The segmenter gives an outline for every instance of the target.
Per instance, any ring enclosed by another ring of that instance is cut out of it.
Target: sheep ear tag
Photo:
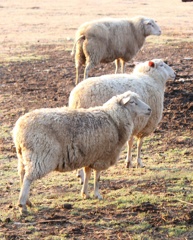
[[[148,65],[153,68],[154,66],[155,68],[155,63],[153,61],[149,61]]]

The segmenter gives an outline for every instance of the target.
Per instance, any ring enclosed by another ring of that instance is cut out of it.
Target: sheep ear
[[[121,102],[123,106],[124,105],[127,104],[130,100],[130,96],[122,98]]]
[[[147,19],[145,21],[144,19],[144,24],[149,25],[147,24],[151,24],[151,20]]]
[[[149,61],[148,64],[150,67],[154,68],[155,67],[155,63],[153,61]]]

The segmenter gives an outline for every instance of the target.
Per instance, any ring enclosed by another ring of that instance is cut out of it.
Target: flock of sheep
[[[128,168],[132,166],[132,147],[134,135],[138,138],[137,147],[137,165],[143,167],[143,163],[140,156],[143,139],[154,131],[160,121],[162,116],[165,84],[168,79],[175,79],[175,72],[165,63],[160,58],[141,63],[135,67],[132,74],[123,74],[125,70],[125,63],[133,58],[143,45],[146,37],[150,35],[161,35],[161,30],[152,18],[136,17],[131,19],[103,19],[85,23],[77,30],[73,51],[75,55],[76,83],[79,83],[79,73],[82,65],[85,65],[84,78],[88,78],[78,84],[72,91],[69,98],[69,107],[38,109],[28,113],[18,119],[13,130],[13,138],[16,148],[18,159],[18,167],[21,189],[19,197],[19,207],[22,214],[27,213],[27,206],[32,206],[29,197],[30,187],[33,181],[42,177],[54,170],[63,172],[81,169],[78,174],[82,177],[83,185],[81,193],[84,198],[88,198],[88,182],[90,178],[92,169],[94,170],[94,197],[102,199],[99,189],[99,183],[100,173],[116,163],[124,145],[128,142],[128,151],[126,160]],[[115,74],[89,78],[88,77],[89,70],[101,62],[111,62],[115,61],[117,73],[120,65],[122,74]]]

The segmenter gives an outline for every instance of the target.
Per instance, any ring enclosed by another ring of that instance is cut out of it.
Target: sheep
[[[79,72],[82,65],[86,65],[84,73],[84,79],[88,78],[88,74],[90,70],[100,63],[107,63],[111,62],[115,60],[116,68],[115,74],[117,73],[120,65],[121,65],[121,72],[124,73],[125,71],[125,62],[130,61],[137,53],[142,47],[144,43],[147,36],[152,35],[160,35],[161,33],[160,27],[157,25],[153,19],[141,16],[136,16],[138,17],[130,18],[117,19],[111,18],[105,18],[84,23],[78,29],[76,33],[75,40],[71,55],[75,55],[76,81],[77,85],[79,81]]]
[[[128,139],[132,132],[133,124],[134,119],[139,115],[145,115],[148,119],[151,111],[148,105],[141,101],[137,94],[130,91],[114,97],[108,101],[103,106],[86,109],[71,109],[67,107],[37,109],[24,115],[18,119],[13,130],[13,139],[16,149],[18,160],[18,171],[20,178],[20,182],[21,188],[19,198],[19,209],[22,214],[28,213],[26,205],[32,206],[29,197],[30,186],[33,181],[41,178],[53,170],[63,172],[70,171],[84,167],[85,174],[85,178],[82,190],[82,196],[88,198],[88,181],[90,177],[91,169],[94,169],[95,174],[94,189],[94,195],[99,199],[103,199],[99,192],[99,186],[98,179],[100,175],[100,171],[106,169],[115,164],[119,156],[121,149]]]
[[[134,69],[132,74],[118,74],[106,75],[98,77],[89,78],[84,81],[80,83],[74,88],[70,94],[69,101],[69,107],[76,109],[79,108],[85,108],[102,105],[106,101],[113,96],[124,92],[130,90],[137,93],[141,98],[145,102],[151,107],[152,113],[149,119],[143,117],[139,117],[135,119],[133,131],[131,136],[128,142],[128,150],[126,160],[126,167],[128,168],[132,167],[132,151],[133,139],[135,135],[138,139],[137,144],[137,167],[145,167],[141,159],[141,151],[143,140],[143,138],[151,134],[155,129],[160,121],[161,121],[163,109],[164,93],[166,81],[170,79],[175,79],[175,73],[171,67],[170,67],[160,59],[154,59],[137,65]],[[82,171],[79,171],[78,174],[82,182],[83,176]]]

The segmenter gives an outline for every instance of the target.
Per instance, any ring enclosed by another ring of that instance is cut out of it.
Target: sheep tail
[[[81,40],[83,40],[81,39],[85,40],[85,36],[83,35],[81,35],[75,42],[72,49],[71,56],[74,56],[76,44]]]

